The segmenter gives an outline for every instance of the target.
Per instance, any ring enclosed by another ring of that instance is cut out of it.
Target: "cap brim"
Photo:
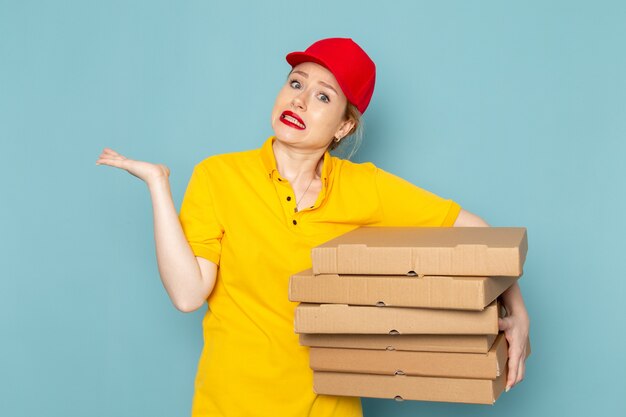
[[[293,67],[294,67],[304,62],[313,62],[323,66],[328,69],[332,71],[325,62],[321,60],[316,57],[303,52],[291,52],[286,57],[287,62]]]

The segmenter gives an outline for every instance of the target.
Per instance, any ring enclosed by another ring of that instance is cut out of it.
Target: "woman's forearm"
[[[194,311],[201,306],[213,287],[215,276],[205,277],[203,278],[199,264],[185,236],[177,214],[171,194],[168,178],[165,177],[148,184],[153,206],[155,244],[158,267],[162,282],[173,303],[177,309],[186,312]]]

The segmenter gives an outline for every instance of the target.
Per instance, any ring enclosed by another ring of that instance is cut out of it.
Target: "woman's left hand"
[[[529,325],[529,318],[524,308],[524,311],[515,313],[499,319],[499,327],[500,331],[504,331],[508,344],[508,376],[505,391],[507,391],[515,385],[523,380],[525,371],[525,361],[527,354],[528,345]]]

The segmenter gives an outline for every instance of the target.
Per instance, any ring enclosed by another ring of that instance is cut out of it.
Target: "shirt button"
[[[297,225],[297,221],[295,219],[292,221],[294,225]]]
[[[287,201],[291,201],[291,197],[289,196],[287,196],[286,199]]]

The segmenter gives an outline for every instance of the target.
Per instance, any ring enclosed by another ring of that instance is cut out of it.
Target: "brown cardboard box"
[[[289,287],[289,300],[312,303],[331,303],[357,305],[414,307],[450,309],[482,310],[516,281],[517,277],[488,277],[400,276],[382,276],[344,275],[332,274],[314,275],[310,269],[291,276]]]
[[[381,334],[299,334],[300,345],[314,347],[328,347],[362,349],[439,352],[480,353],[488,353],[494,342],[497,335],[443,335]]]
[[[340,304],[308,304],[302,303],[296,307],[294,325],[296,333],[389,334],[498,334],[499,305],[496,300],[481,311],[473,311],[394,307],[351,306]]]
[[[504,334],[500,333],[490,351],[485,354],[477,353],[417,352],[336,348],[310,348],[310,366],[313,371],[320,371],[396,375],[430,376],[460,378],[491,379],[496,379],[504,369],[507,359],[507,342]]]
[[[526,228],[469,227],[465,228],[453,227],[446,228],[440,227],[403,228],[381,227],[363,227],[354,230],[312,249],[313,271],[315,275],[322,274],[436,275],[471,276],[521,276],[527,249]]]
[[[380,375],[314,371],[313,376],[314,391],[319,394],[394,399],[469,403],[482,404],[493,404],[505,388],[506,380],[506,372],[503,372],[496,380],[482,379],[448,378],[399,375]]]

